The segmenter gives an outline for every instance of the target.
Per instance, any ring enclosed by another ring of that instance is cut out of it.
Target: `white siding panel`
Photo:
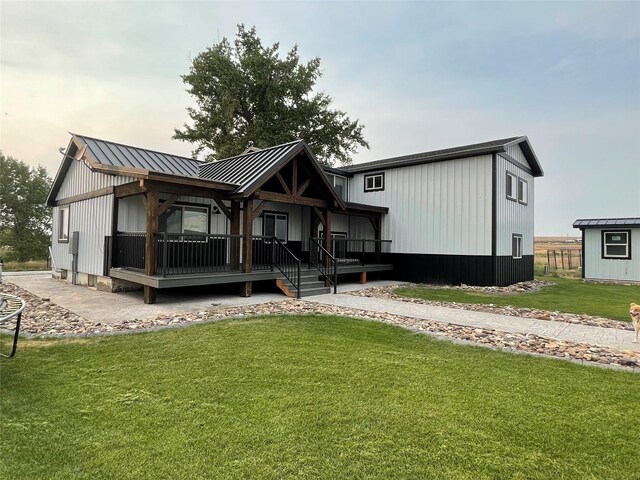
[[[584,272],[587,279],[632,281],[640,282],[640,229],[631,229],[631,260],[611,259],[602,259],[602,247],[601,240],[602,230],[598,229],[585,229],[585,242],[583,246],[585,258]]]
[[[496,237],[496,256],[512,256],[512,234],[519,234],[523,235],[522,255],[533,255],[534,251],[534,181],[533,177],[521,169],[497,155],[497,207],[496,216],[497,222]],[[506,198],[506,172],[510,172],[528,182],[528,204],[524,205]]]
[[[303,237],[302,232],[304,227],[303,222],[303,206],[276,202],[266,202],[263,211],[272,212],[288,213],[288,241],[301,241]],[[254,219],[253,228],[253,235],[263,235],[262,224],[262,216]],[[254,209],[256,203],[254,201]]]
[[[105,237],[111,235],[112,222],[113,194],[73,203],[69,205],[69,232],[79,231],[78,272],[96,275],[103,275],[103,269]],[[53,210],[54,220],[52,242],[53,254],[57,268],[71,270],[71,257],[68,243],[61,243],[57,242],[59,225],[57,221],[59,208],[55,206]]]
[[[97,172],[93,172],[83,163],[79,161],[73,161],[71,164],[56,196],[57,200],[74,196],[100,189],[108,186],[119,185],[136,181],[134,177],[128,177],[108,175]]]
[[[364,173],[356,173],[349,183],[350,199],[355,202],[389,207],[389,215],[383,216],[382,239],[392,239],[391,253],[449,254],[462,255],[491,255],[492,163],[491,155],[474,157],[385,170],[385,190],[377,192],[364,192]],[[373,232],[370,224],[366,232]],[[358,221],[358,227],[366,228]],[[351,236],[358,234],[357,229]]]
[[[530,168],[530,165],[527,160],[522,150],[518,144],[506,147],[506,153],[518,162],[526,167]]]

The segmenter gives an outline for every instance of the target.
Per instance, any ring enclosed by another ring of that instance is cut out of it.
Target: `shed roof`
[[[633,217],[629,218],[618,218],[596,219],[578,219],[573,223],[573,227],[581,229],[591,228],[614,227],[618,228],[623,227],[629,227],[640,228],[640,217]]]
[[[526,158],[529,163],[534,176],[543,176],[543,171],[537,158],[526,136],[516,136],[479,143],[438,150],[430,151],[390,158],[369,162],[341,167],[344,172],[361,172],[402,167],[427,163],[490,153],[505,153],[507,147],[512,145],[519,144]]]

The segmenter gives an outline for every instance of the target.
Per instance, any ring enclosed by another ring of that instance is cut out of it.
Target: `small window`
[[[623,259],[631,259],[631,231],[627,230],[628,231],[603,231],[602,240],[602,258]]]
[[[287,243],[288,227],[288,217],[286,214],[276,213],[264,213],[263,218],[263,235],[267,237],[275,237],[283,243]]]
[[[517,200],[516,193],[516,187],[517,177],[512,174],[507,172],[506,177],[506,196],[508,199],[516,201]]]
[[[375,191],[379,191],[384,190],[384,173],[377,173],[379,174],[364,175],[364,191],[366,192]]]
[[[330,184],[332,185],[342,200],[347,200],[347,178],[342,176],[328,173],[326,175]]]
[[[512,257],[515,259],[521,259],[522,257],[522,235],[517,234],[513,234],[512,239]]]
[[[528,185],[527,181],[521,178],[518,178],[518,202],[522,204],[527,205],[528,201]]]
[[[69,241],[69,206],[67,205],[59,208],[58,220],[59,224],[58,237],[58,241],[62,243]]]

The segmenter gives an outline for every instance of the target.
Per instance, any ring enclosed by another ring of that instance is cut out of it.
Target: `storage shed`
[[[582,277],[587,280],[596,280],[626,282],[640,282],[640,217],[633,218],[579,219],[574,222],[573,227],[580,229],[582,233],[583,261]]]

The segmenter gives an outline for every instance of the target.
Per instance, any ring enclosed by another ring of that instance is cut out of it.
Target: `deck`
[[[108,272],[111,277],[159,289],[220,284],[226,284],[270,280],[276,280],[283,275],[277,270],[256,270],[247,273],[235,271],[221,271],[202,273],[179,274],[163,276],[159,275],[147,276],[141,270],[118,268],[113,268]],[[337,265],[338,275],[367,273],[393,270],[393,264],[370,264],[366,265],[356,264],[348,264],[346,265]],[[305,266],[301,270],[302,274],[318,270]]]

